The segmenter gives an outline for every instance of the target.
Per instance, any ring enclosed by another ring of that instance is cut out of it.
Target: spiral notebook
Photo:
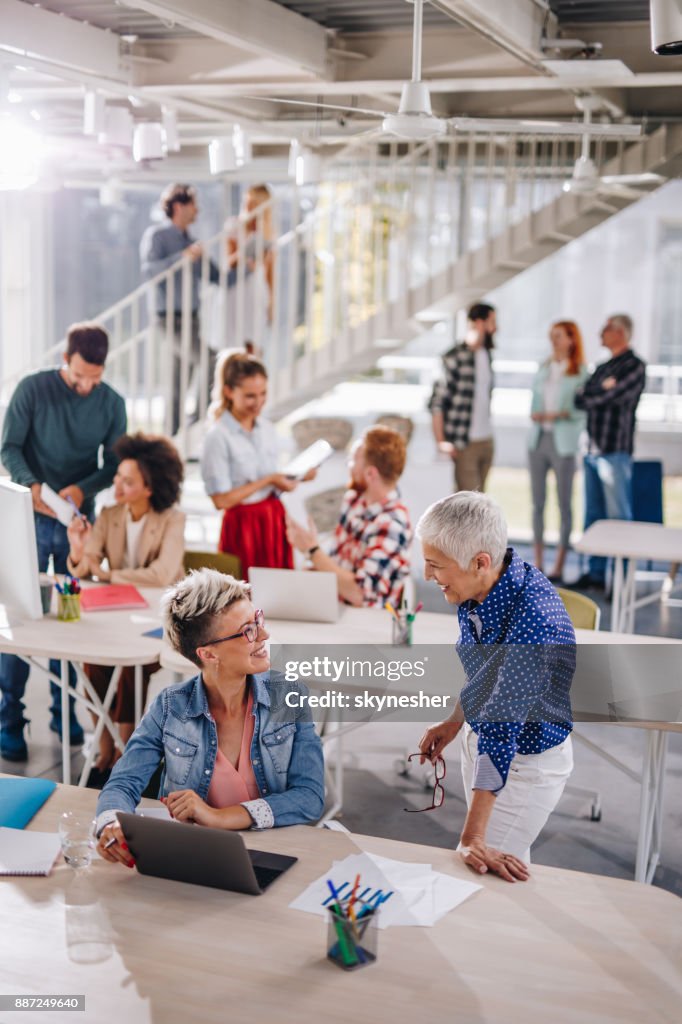
[[[58,834],[0,827],[0,876],[48,876],[60,851],[60,839]]]

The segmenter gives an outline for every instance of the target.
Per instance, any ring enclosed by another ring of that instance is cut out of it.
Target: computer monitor
[[[4,606],[5,615],[9,620],[24,619],[39,619],[43,616],[41,601],[33,504],[30,489],[0,478],[0,584],[0,605]]]

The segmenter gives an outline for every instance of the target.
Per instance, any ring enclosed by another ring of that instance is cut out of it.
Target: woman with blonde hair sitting
[[[138,434],[121,436],[113,448],[120,461],[114,480],[115,506],[103,508],[93,526],[82,517],[74,517],[67,531],[70,547],[68,567],[73,574],[81,578],[92,577],[115,584],[126,583],[147,587],[164,587],[183,576],[185,514],[177,507],[184,475],[183,463],[174,445],[167,438]],[[126,742],[134,730],[134,669],[125,666],[121,673],[117,694],[110,712],[112,720],[117,723],[121,739]],[[103,729],[95,768],[100,771],[109,769],[119,755],[109,730]],[[84,670],[102,700],[105,696],[114,670],[108,666],[85,665]],[[143,689],[145,700],[150,677],[161,666],[156,662],[143,666]]]
[[[260,829],[307,823],[320,818],[324,801],[324,770],[321,743],[314,726],[304,686],[271,675],[263,613],[251,604],[249,585],[211,569],[203,569],[190,574],[166,593],[163,602],[164,628],[173,648],[196,665],[199,673],[188,681],[164,689],[151,705],[100,795],[97,807],[98,851],[107,860],[134,866],[116,818],[119,811],[132,812],[162,759],[164,767],[159,794],[174,819],[227,830]],[[296,699],[286,701],[293,690]]]

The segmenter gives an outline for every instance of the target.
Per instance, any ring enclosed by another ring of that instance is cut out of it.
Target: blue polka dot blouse
[[[456,647],[467,677],[460,698],[466,719],[478,735],[478,752],[472,788],[497,792],[504,787],[515,754],[538,754],[564,741],[572,729],[570,690],[576,665],[575,632],[560,596],[544,575],[509,548],[505,560],[505,571],[483,602],[467,601],[458,607],[460,638]]]

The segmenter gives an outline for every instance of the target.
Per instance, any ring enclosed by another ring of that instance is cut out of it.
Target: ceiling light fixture
[[[104,129],[98,133],[98,143],[105,145],[119,146],[128,148],[132,145],[134,124],[132,116],[127,107],[117,106],[107,106],[105,110]]]
[[[177,152],[181,149],[178,128],[176,111],[167,107],[162,107],[162,123],[165,145],[167,152]]]
[[[87,91],[84,96],[83,119],[83,132],[86,136],[97,135],[105,131],[106,125],[106,105],[104,96],[94,91]]]
[[[18,122],[9,113],[0,114],[0,191],[21,190],[33,185],[38,180],[42,147],[41,139],[31,130]]]
[[[231,136],[213,139],[208,146],[209,156],[209,167],[211,175],[217,175],[236,170],[248,163],[252,157],[251,143],[239,125],[235,125]]]
[[[163,159],[166,155],[163,126],[160,122],[140,122],[135,127],[133,137],[133,157],[136,162],[141,162],[151,160]]]
[[[290,146],[288,170],[289,175],[299,187],[319,182],[322,172],[322,160],[319,154],[309,148],[304,146],[297,140],[293,140]]]

